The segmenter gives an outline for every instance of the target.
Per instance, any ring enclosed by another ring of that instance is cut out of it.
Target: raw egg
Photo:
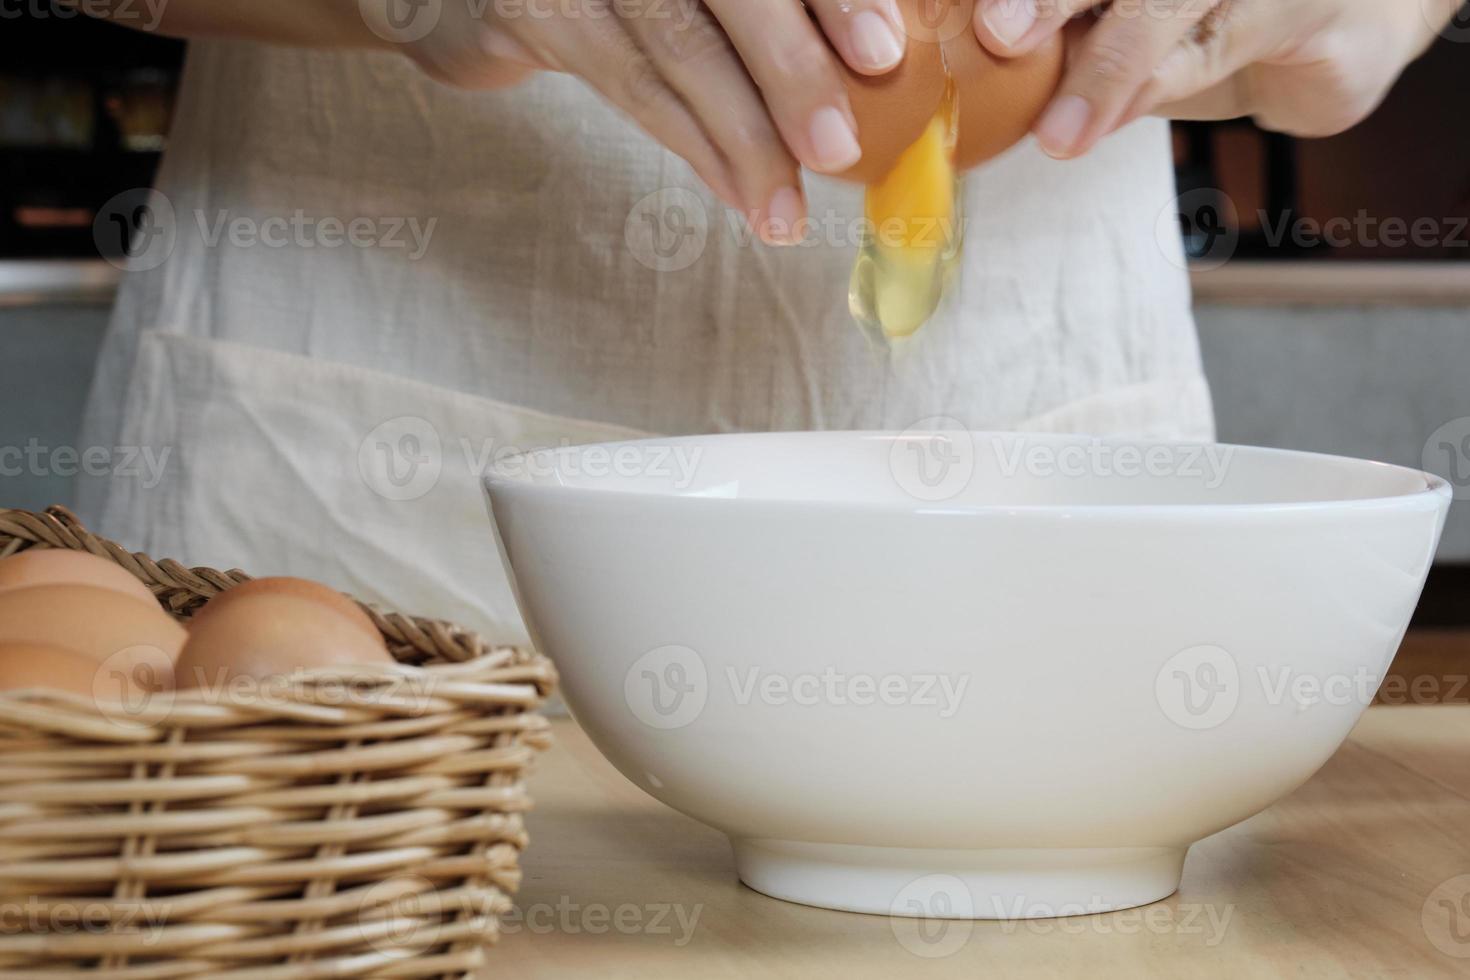
[[[172,685],[172,669],[188,633],[153,601],[144,602],[112,589],[89,585],[49,584],[0,591],[0,644],[20,643],[58,646],[87,656],[110,672],[145,690],[162,690]]]
[[[216,599],[191,624],[188,639],[174,669],[179,689],[199,688],[218,691],[241,677],[261,681],[315,668],[394,663],[382,638],[375,630],[371,636],[334,606],[282,591],[265,591],[238,597],[225,604]]]
[[[45,548],[28,550],[0,561],[0,591],[42,584],[80,584],[112,589],[151,604],[157,602],[149,589],[130,573],[112,562],[92,554],[64,549]]]
[[[265,595],[288,595],[314,602],[342,616],[362,630],[370,637],[381,642],[381,634],[367,613],[351,598],[323,584],[305,579],[289,577],[267,577],[247,581],[224,591],[212,599],[195,616],[190,626],[191,630],[213,612],[225,609],[235,602],[249,597]]]
[[[867,184],[865,235],[848,294],[852,316],[871,335],[885,340],[913,335],[938,307],[957,261],[964,238],[958,175],[1004,152],[1025,137],[1057,87],[1063,68],[1063,42],[1055,37],[1032,54],[1016,59],[995,59],[980,44],[972,29],[974,0],[899,0],[908,38],[905,61],[890,74],[869,77],[847,72],[847,85],[864,157],[842,177]]]

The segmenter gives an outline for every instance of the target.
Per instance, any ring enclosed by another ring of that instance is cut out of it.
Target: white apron
[[[789,250],[762,247],[670,156],[568,77],[546,75],[507,93],[460,93],[437,86],[395,55],[324,53],[237,43],[194,43],[158,189],[172,207],[171,248],[155,269],[126,275],[91,395],[84,445],[140,448],[162,462],[83,484],[82,513],[104,533],[156,556],[262,574],[306,575],[409,613],[444,616],[511,643],[526,640],[490,536],[476,474],[496,452],[641,435],[789,429],[900,429],[937,414],[982,429],[1028,429],[1210,439],[1213,427],[1178,238],[1157,232],[1174,196],[1166,125],[1143,120],[1079,162],[1055,163],[1027,144],[967,180],[968,239],[957,287],[939,314],[898,357],[873,349],[849,319],[845,300],[862,203],[857,189],[831,181],[810,182],[816,244]]]

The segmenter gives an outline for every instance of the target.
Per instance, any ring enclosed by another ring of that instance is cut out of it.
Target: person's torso
[[[670,155],[569,77],[545,75],[507,92],[457,92],[436,85],[398,56],[315,52],[232,43],[198,43],[193,46],[158,190],[172,208],[172,250],[151,270],[126,275],[89,402],[88,444],[138,446],[168,458],[154,481],[115,474],[82,487],[81,502],[103,531],[154,554],[261,574],[303,574],[412,611],[458,619],[505,640],[525,639],[483,523],[477,476],[497,453],[542,445],[660,434],[786,429],[903,429],[940,415],[973,429],[1040,429],[1207,439],[1213,431],[1177,231],[1167,129],[1161,121],[1137,122],[1081,161],[1055,162],[1025,144],[965,178],[965,249],[950,297],[918,336],[892,352],[873,346],[850,320],[846,291],[862,228],[861,188],[811,179],[809,244],[784,250],[763,246]]]
[[[372,367],[557,414],[590,417],[655,432],[890,426],[942,412],[977,426],[1004,427],[1110,390],[1198,377],[1199,368],[1178,236],[1157,231],[1174,198],[1166,126],[1152,120],[1133,125],[1081,161],[1053,162],[1028,143],[968,177],[965,183],[966,238],[961,270],[946,304],[900,357],[874,349],[852,324],[845,296],[863,217],[860,188],[821,178],[809,180],[812,231],[805,246],[778,250],[755,243],[743,221],[702,189],[685,164],[641,134],[572,77],[547,75],[503,93],[457,92],[440,87],[397,56],[320,53],[234,44],[201,44],[191,53],[187,86],[159,187],[174,205],[179,234],[161,293],[138,309],[140,324]],[[343,231],[356,221],[364,232],[354,244]]]

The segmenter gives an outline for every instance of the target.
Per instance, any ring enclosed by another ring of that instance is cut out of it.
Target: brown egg
[[[972,169],[1003,153],[1026,137],[1053,95],[1061,79],[1064,59],[1064,46],[1060,36],[1053,36],[1045,45],[1023,58],[998,60],[983,48],[971,30],[945,44],[946,60],[956,84],[958,115],[956,165],[960,171]]]
[[[47,548],[25,551],[0,561],[0,591],[43,584],[81,584],[113,589],[148,603],[157,603],[147,587],[130,573],[111,561],[85,552]]]
[[[948,83],[940,44],[926,23],[921,0],[899,0],[908,38],[904,60],[895,70],[880,76],[865,76],[844,67],[851,107],[856,120],[863,156],[854,167],[839,176],[869,185],[878,182],[891,170],[904,150],[914,143],[924,131],[940,105]]]
[[[115,674],[122,675],[142,689],[155,690],[172,687],[172,667],[187,637],[187,631],[152,601],[146,603],[111,589],[94,586],[53,584],[11,589],[0,593],[0,643],[21,643],[57,646],[86,655]]]
[[[371,619],[355,601],[342,593],[315,581],[290,577],[267,577],[249,581],[225,590],[209,601],[194,617],[190,624],[191,630],[207,616],[245,598],[264,595],[287,595],[315,602],[343,616],[375,640],[381,641],[381,634]]]
[[[841,177],[868,184],[878,183],[894,166],[905,149],[914,143],[941,105],[951,72],[954,78],[959,117],[956,163],[960,171],[973,168],[1010,148],[1026,136],[1061,80],[1065,49],[1059,38],[1021,59],[996,59],[983,49],[971,26],[975,0],[899,0],[909,37],[904,62],[894,71],[882,76],[865,76],[846,70],[850,98],[864,155],[857,165]]]
[[[46,689],[65,692],[91,698],[98,681],[99,666],[96,660],[71,650],[49,645],[22,643],[0,644],[0,691],[14,691],[34,689]]]
[[[213,690],[240,678],[263,680],[321,667],[394,663],[380,635],[368,636],[358,623],[320,602],[283,592],[260,592],[235,599],[195,619],[174,670],[179,689],[200,688]]]

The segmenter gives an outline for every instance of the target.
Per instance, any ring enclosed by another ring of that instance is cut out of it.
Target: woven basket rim
[[[0,742],[6,729],[34,729],[102,741],[147,741],[161,738],[170,727],[212,728],[278,719],[335,726],[366,723],[388,711],[403,717],[447,709],[450,705],[434,696],[452,686],[458,702],[483,700],[536,710],[555,688],[558,678],[553,664],[541,654],[526,648],[491,644],[475,632],[447,621],[392,612],[343,593],[360,607],[382,634],[395,663],[372,668],[353,666],[315,670],[293,678],[290,691],[277,691],[270,700],[249,693],[200,690],[168,692],[166,705],[122,713],[101,700],[39,689],[0,693]],[[184,623],[215,595],[253,579],[239,568],[224,571],[202,566],[189,568],[172,559],[156,560],[91,532],[69,508],[56,504],[41,512],[0,508],[0,560],[29,550],[50,548],[82,551],[113,562],[146,585],[165,612]],[[379,692],[370,711],[354,710],[351,696],[341,696],[336,704],[324,704],[321,692],[331,686],[372,687],[373,672],[382,673],[380,687],[403,685],[411,688],[403,698]]]

